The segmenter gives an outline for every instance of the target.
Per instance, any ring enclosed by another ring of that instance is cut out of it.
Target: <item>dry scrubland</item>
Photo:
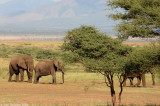
[[[80,64],[72,64],[65,66],[65,67],[67,71],[65,75],[65,83],[63,84],[59,84],[62,82],[61,77],[61,73],[57,73],[57,80],[58,84],[55,85],[51,84],[51,76],[42,77],[40,80],[40,84],[33,84],[25,82],[18,82],[20,83],[12,82],[7,82],[8,78],[8,66],[10,59],[11,58],[0,58],[0,105],[7,104],[18,104],[41,105],[77,105],[107,105],[111,104],[110,91],[110,89],[106,86],[104,82],[104,78],[102,75],[94,73],[88,73],[84,72],[84,67]],[[146,88],[142,87],[125,87],[122,96],[122,104],[127,105],[131,104],[138,105],[149,105],[153,104],[160,105],[160,85],[157,78],[156,79],[156,86],[152,86],[151,75],[147,73],[146,78],[147,86]],[[39,47],[45,49],[51,49],[54,51],[60,51],[60,47],[59,46],[64,42],[58,41],[0,41],[0,45],[4,44],[9,46],[11,47],[15,47],[21,45],[23,45],[23,47]],[[133,46],[141,46],[150,45],[149,42],[137,42],[139,43],[133,42],[124,42],[124,44],[125,44]],[[116,92],[120,91],[119,90],[118,80],[115,80]],[[27,81],[26,75],[25,77],[25,81]],[[13,76],[13,79],[15,79],[15,76]],[[127,85],[129,85],[129,82],[127,82]],[[36,65],[37,61],[35,61]]]

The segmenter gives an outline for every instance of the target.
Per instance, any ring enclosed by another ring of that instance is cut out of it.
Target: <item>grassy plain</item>
[[[104,82],[104,78],[102,75],[95,73],[90,73],[84,72],[84,68],[81,64],[77,63],[69,64],[71,65],[66,65],[65,67],[67,71],[65,75],[65,83],[63,84],[59,84],[62,82],[61,77],[61,73],[57,73],[57,80],[58,84],[55,85],[51,84],[51,76],[45,76],[40,79],[40,84],[35,84],[24,82],[18,82],[20,83],[12,82],[7,82],[8,78],[8,67],[11,57],[15,55],[13,53],[12,55],[6,58],[0,58],[0,104],[4,105],[7,104],[18,104],[41,105],[67,105],[72,106],[79,105],[81,106],[86,105],[90,106],[111,104],[110,91],[110,89],[106,86]],[[156,78],[156,86],[152,86],[151,75],[147,73],[146,78],[147,86],[146,88],[142,87],[125,87],[122,96],[122,104],[127,105],[131,104],[138,105],[149,105],[153,104],[160,105],[160,83],[158,82],[158,78]],[[7,45],[10,47],[14,47],[12,48],[22,45],[20,46],[27,47],[38,47],[44,49],[51,49],[54,51],[61,51],[59,46],[61,46],[63,42],[61,41],[0,41],[0,45]],[[149,42],[142,43],[138,42],[125,42],[123,43],[132,46],[146,46],[150,45]],[[116,92],[118,97],[119,88],[118,81],[115,76],[115,86]],[[27,77],[25,72],[25,81],[27,81]],[[35,64],[39,61],[35,60]],[[15,80],[15,76],[13,76],[13,80]],[[128,80],[127,85],[129,85],[129,81]],[[136,80],[133,82],[136,83]]]

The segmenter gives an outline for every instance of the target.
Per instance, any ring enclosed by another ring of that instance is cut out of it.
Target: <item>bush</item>
[[[12,48],[6,45],[2,44],[1,46],[0,44],[0,57],[5,58],[11,57],[19,55],[27,55],[31,56],[36,59],[41,60],[41,59],[46,60],[51,59],[49,60],[54,59],[56,59],[54,58],[60,59],[62,55],[60,52],[54,52],[50,49],[43,49],[36,47],[30,47],[26,48],[21,45],[21,46],[14,47]]]
[[[3,44],[1,45],[0,46],[0,57],[4,58],[8,58],[11,53],[10,49],[11,51],[11,48],[4,44]]]
[[[53,51],[48,49],[48,50],[39,49],[36,53],[35,55],[36,59],[53,59],[54,57],[54,53],[52,52]]]
[[[14,48],[14,52],[20,54],[31,55],[29,56],[33,55],[33,52],[38,48],[32,47],[34,48],[24,48],[23,46],[19,46]]]

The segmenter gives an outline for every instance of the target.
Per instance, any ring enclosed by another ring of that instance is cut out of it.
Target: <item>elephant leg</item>
[[[40,76],[36,74],[35,77],[34,82],[35,84],[40,82],[39,81],[39,80],[41,76]]]
[[[19,73],[16,73],[16,82],[19,82]]]
[[[56,72],[54,72],[54,75],[53,73],[52,78],[53,84],[56,84]]]
[[[21,82],[25,81],[24,80],[24,72],[21,68],[20,70],[21,78]]]
[[[12,77],[14,73],[10,73],[9,77],[8,82],[11,82],[12,78]]]
[[[37,78],[37,83],[39,83],[39,79],[42,77],[40,76],[38,77]]]
[[[141,77],[139,75],[137,78],[137,84],[135,84],[135,86],[139,86],[141,83]]]
[[[143,87],[147,87],[146,86],[145,74],[142,74],[141,79],[142,77],[142,83]]]
[[[32,77],[31,73],[27,71],[28,81],[30,83],[32,83]]]
[[[129,78],[130,80],[130,86],[133,86],[133,81],[134,77]]]
[[[37,79],[38,75],[36,74],[35,73],[34,83],[36,84],[37,83]]]
[[[10,73],[9,77],[8,82],[11,82],[13,74],[15,73],[10,63],[9,68],[9,75]]]

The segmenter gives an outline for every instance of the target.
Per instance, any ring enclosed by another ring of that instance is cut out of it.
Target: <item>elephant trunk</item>
[[[62,80],[64,84],[64,77],[65,71],[63,67],[62,74]]]
[[[31,75],[33,73],[31,72],[29,67],[28,66],[28,71]]]
[[[27,72],[28,78],[28,82],[31,83],[32,83],[33,70],[34,68],[32,66],[28,66]]]

